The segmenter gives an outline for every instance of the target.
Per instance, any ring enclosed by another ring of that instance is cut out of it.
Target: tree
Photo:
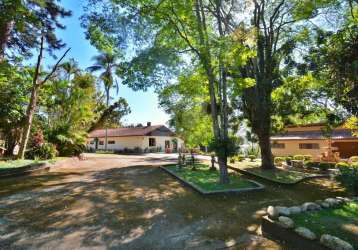
[[[110,91],[116,84],[117,90],[118,93],[118,88],[119,86],[116,80],[114,75],[116,71],[117,71],[119,66],[117,62],[119,58],[117,54],[107,52],[104,53],[94,57],[95,64],[87,69],[92,72],[101,71],[100,76],[99,76],[101,80],[103,83],[106,95],[106,105],[107,109],[109,107],[110,97]],[[108,134],[108,129],[106,126],[105,131],[105,150],[107,150]]]
[[[34,0],[30,1],[12,0],[3,0],[0,4],[0,61],[4,59],[6,54],[6,49],[13,50],[15,53],[18,52],[25,55],[31,55],[31,49],[40,47],[39,37],[43,35],[49,50],[58,49],[64,47],[64,45],[61,40],[56,37],[54,29],[59,28],[63,29],[64,27],[59,21],[58,19],[70,16],[71,12],[64,9],[54,0]]]
[[[66,51],[53,67],[51,71],[41,80],[40,71],[43,58],[45,37],[41,36],[39,55],[38,56],[36,65],[35,70],[32,81],[32,87],[30,100],[27,109],[24,124],[23,130],[21,136],[20,148],[19,151],[18,158],[24,159],[27,145],[34,116],[36,109],[39,96],[38,95],[40,90],[43,86],[52,76],[56,71],[60,63],[71,49],[67,49]]]

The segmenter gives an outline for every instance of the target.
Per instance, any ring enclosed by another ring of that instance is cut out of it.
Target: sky
[[[83,12],[83,8],[84,0],[62,0],[60,4],[67,9],[72,11],[72,17],[66,18],[61,21],[66,26],[66,30],[58,30],[57,33],[58,37],[64,41],[68,46],[62,51],[57,51],[56,54],[59,58],[66,49],[70,47],[71,49],[66,58],[74,58],[82,69],[85,69],[93,64],[92,57],[98,54],[97,50],[93,47],[90,44],[85,38],[85,30],[81,27],[79,19]],[[112,91],[112,95],[113,99],[118,99],[118,97],[122,97],[126,99],[130,107],[132,112],[121,120],[126,124],[132,124],[152,122],[152,124],[166,124],[169,119],[169,115],[164,112],[163,110],[158,107],[158,100],[157,96],[151,88],[147,92],[139,91],[136,92],[126,86],[120,85],[118,96],[117,97],[115,88]],[[46,64],[52,64],[55,62],[47,54],[47,59]]]

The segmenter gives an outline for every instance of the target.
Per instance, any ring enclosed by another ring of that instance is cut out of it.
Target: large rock
[[[326,202],[331,206],[336,206],[340,204],[341,202],[338,200],[334,198],[329,198],[325,199],[325,201]]]
[[[277,219],[279,215],[279,211],[275,208],[277,207],[271,206],[270,205],[267,209],[267,213],[270,218],[273,219]]]
[[[302,207],[301,207],[303,211],[310,211],[317,210],[321,209],[321,206],[315,203],[311,202],[307,202],[303,204]]]
[[[288,216],[290,215],[290,211],[287,207],[277,206],[276,207],[277,211],[278,210],[279,215]]]
[[[340,239],[340,238],[331,235],[325,234],[323,234],[320,239],[321,244],[322,244],[328,248],[334,250],[354,250],[353,246],[349,243]]]
[[[330,204],[326,202],[323,202],[320,204],[322,208],[329,208],[330,206]]]
[[[317,238],[315,234],[311,231],[308,229],[304,227],[296,227],[294,231],[301,236],[307,239],[314,240]]]
[[[279,225],[285,228],[294,228],[294,221],[288,217],[284,216],[280,216],[278,219],[279,223]]]
[[[297,214],[302,212],[302,210],[300,206],[293,206],[289,208],[290,215],[291,214]]]
[[[336,197],[336,199],[343,202],[343,203],[347,203],[352,201],[353,200],[346,197]]]

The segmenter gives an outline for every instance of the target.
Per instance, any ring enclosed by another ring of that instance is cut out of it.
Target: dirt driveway
[[[329,181],[303,183],[293,188],[282,188],[268,185],[264,192],[250,193],[233,196],[222,196],[204,197],[186,188],[155,166],[175,160],[175,156],[166,155],[127,156],[109,155],[90,156],[82,162],[67,160],[48,172],[40,175],[0,180],[0,249],[216,249],[237,244],[231,249],[282,249],[279,245],[257,235],[259,228],[259,219],[265,207],[270,204],[296,204],[303,201],[321,199],[329,196],[341,194],[341,190]],[[311,192],[313,187],[317,192]]]

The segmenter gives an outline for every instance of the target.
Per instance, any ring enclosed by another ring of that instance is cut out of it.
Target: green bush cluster
[[[284,162],[286,161],[286,157],[275,157],[274,160],[274,164],[276,165],[280,165]]]
[[[306,167],[309,168],[317,168],[323,171],[328,171],[326,170],[334,168],[336,167],[336,163],[328,162],[318,162],[310,161],[306,161],[305,164]]]
[[[312,161],[313,159],[312,155],[294,155],[293,158],[293,160],[299,160],[308,161]]]
[[[358,163],[358,156],[354,156],[350,157],[349,161],[352,163]]]
[[[28,159],[32,159],[47,160],[55,158],[57,156],[58,152],[56,148],[53,144],[49,143],[44,143],[40,145],[32,148],[26,152],[26,158]]]
[[[253,161],[257,158],[256,155],[248,155],[248,158],[252,161]]]
[[[337,181],[338,181],[345,187],[355,195],[358,195],[358,164],[354,163],[350,165],[346,163],[337,163],[337,165],[336,165],[340,171],[340,174],[336,176]]]

